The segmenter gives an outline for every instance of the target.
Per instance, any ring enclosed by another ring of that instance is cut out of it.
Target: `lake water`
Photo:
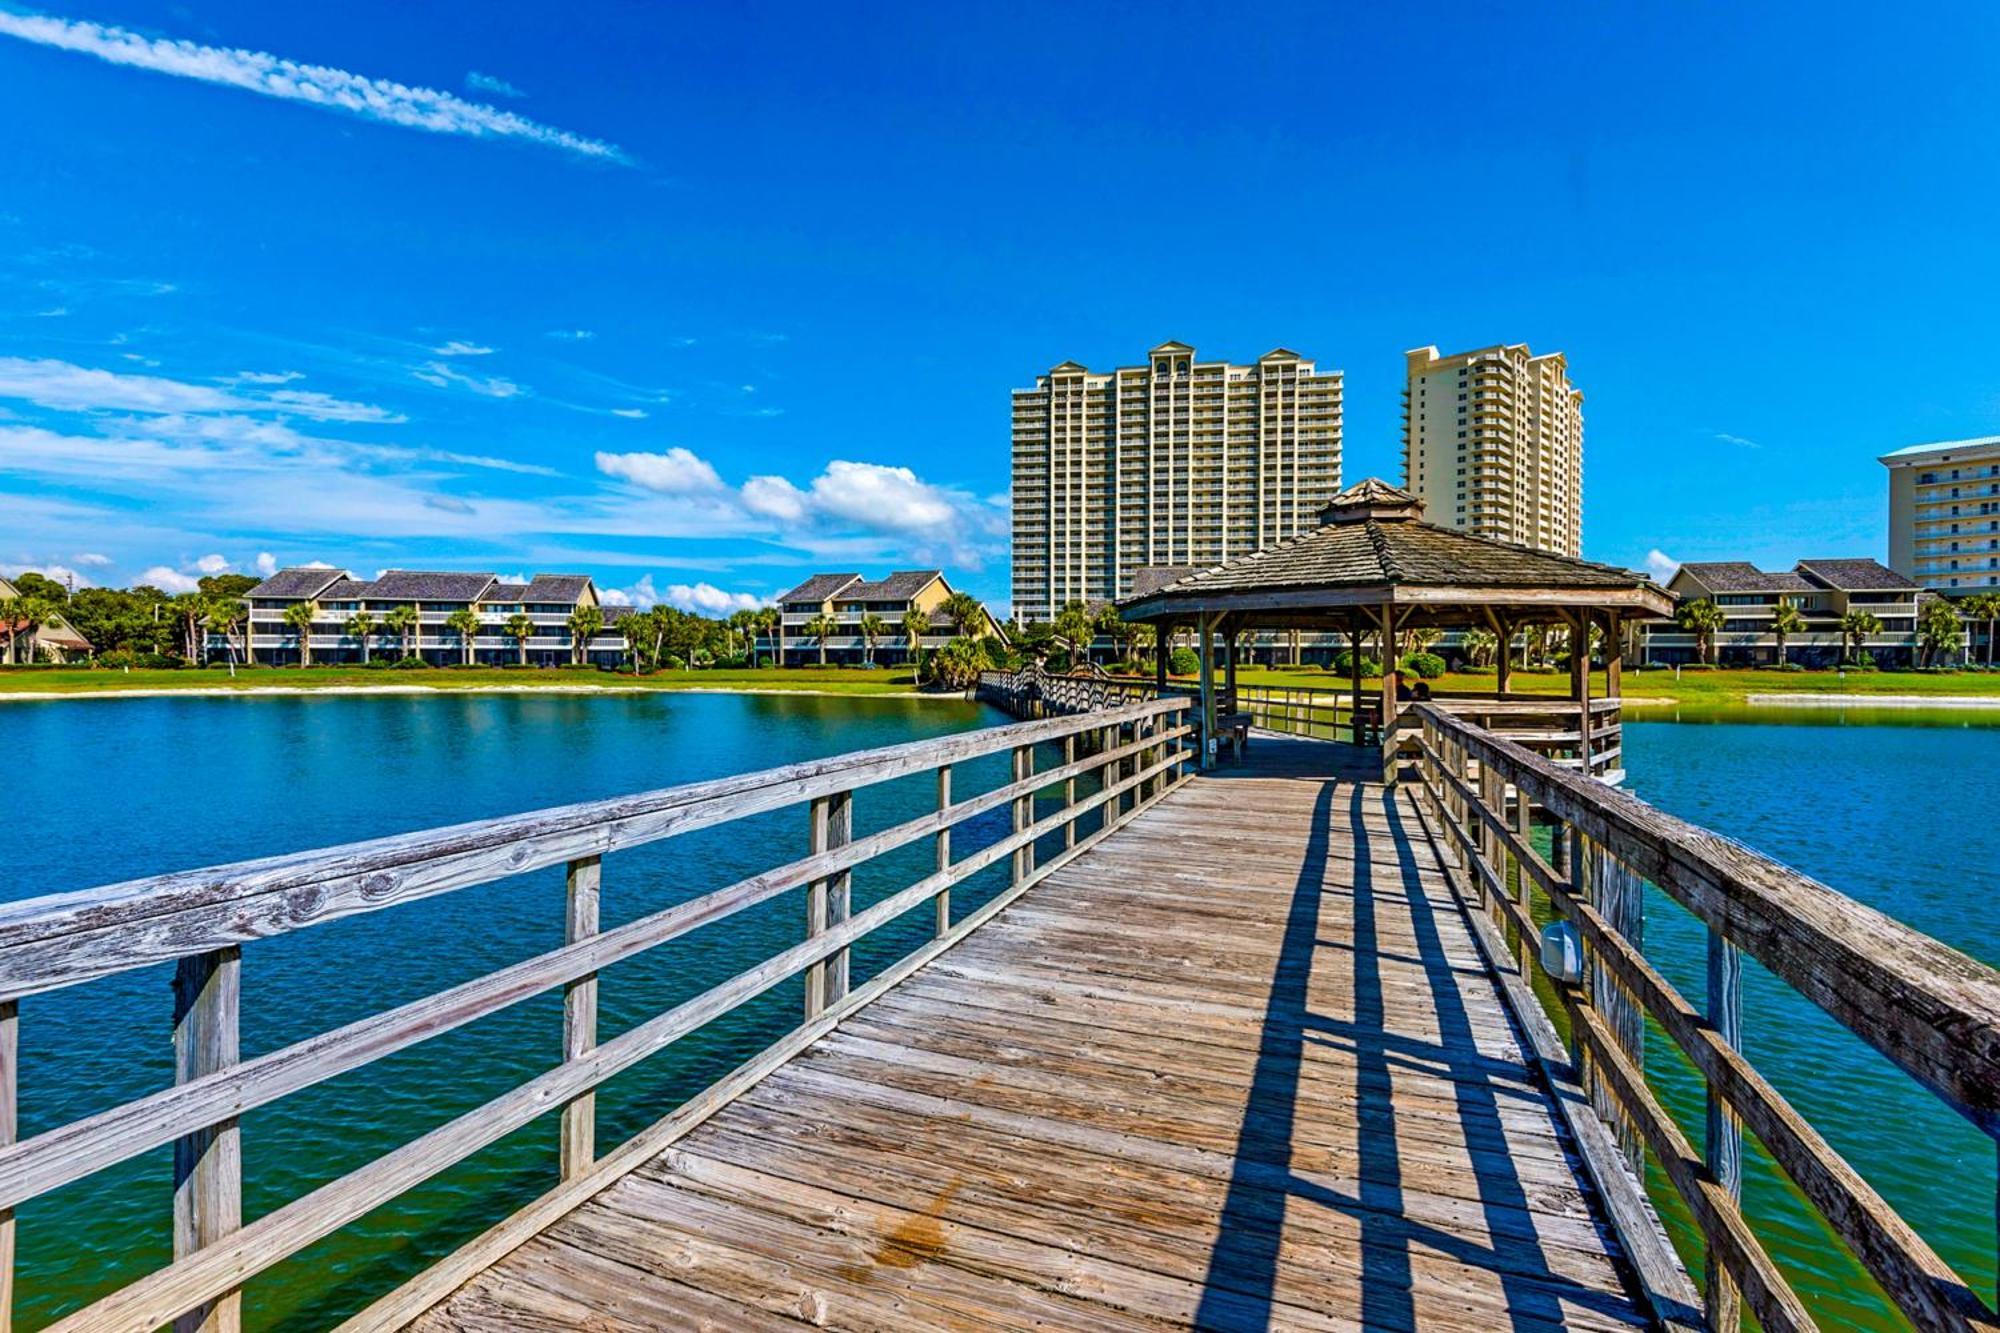
[[[0,828],[7,829],[8,896],[18,897],[618,794],[1005,721],[987,708],[950,701],[717,695],[543,696],[101,700],[0,706]],[[2000,962],[1991,812],[2000,796],[2000,719],[1884,711],[1874,718],[1734,712],[1627,725],[1631,788],[1666,809],[1741,839],[1988,962]],[[1940,1251],[1991,1294],[1994,1245],[1994,1147],[1888,1064],[1754,965],[1746,969],[1745,1043],[1759,1065]],[[494,969],[561,943],[562,875],[550,870],[246,947],[242,1046],[252,1056]],[[511,1087],[559,1058],[560,1000],[550,995],[255,1112],[244,1120],[246,1213],[253,1218]],[[554,1123],[545,1118],[252,1284],[252,1326],[322,1328],[548,1188],[555,1175]],[[171,1083],[169,969],[153,968],[22,1002],[21,1131],[29,1135]],[[168,1261],[171,1251],[168,1154],[161,1149],[21,1210],[21,1314],[34,1327]],[[715,888],[804,850],[803,812],[794,809],[617,854],[604,863],[604,917],[607,927]],[[599,1037],[604,1040],[798,940],[802,907],[791,894],[605,974]],[[609,1085],[600,1096],[600,1144],[616,1143],[792,1026],[801,1010],[796,982],[716,1023]],[[1753,1153],[1747,1196],[1759,1228],[1829,1326],[1897,1326],[1799,1201]],[[1702,933],[1676,906],[1657,898],[1648,905],[1647,951],[1692,1000],[1702,995]],[[930,807],[928,778],[872,788],[856,798],[857,833],[883,827]],[[857,909],[924,874],[927,845],[857,873]],[[1668,1104],[1699,1137],[1699,1087],[1672,1066],[1656,1031],[1650,1060]],[[857,979],[914,946],[929,928],[924,908],[856,951]],[[954,839],[961,853],[1003,835],[1007,814],[997,810]],[[999,757],[962,770],[961,793],[1002,781]],[[998,889],[1002,866],[954,896],[970,906]]]

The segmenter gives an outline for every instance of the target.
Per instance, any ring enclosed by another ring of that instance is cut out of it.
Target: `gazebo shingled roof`
[[[1544,606],[1552,615],[1563,607],[1590,607],[1642,618],[1672,614],[1672,599],[1644,576],[1631,571],[1478,536],[1422,521],[1418,498],[1372,477],[1337,495],[1322,511],[1322,525],[1310,532],[1134,594],[1120,603],[1120,615],[1129,620],[1171,619],[1202,613],[1239,612],[1268,623],[1270,613],[1291,615],[1394,603],[1421,610],[1426,621],[1446,620],[1453,609],[1461,621],[1483,620],[1486,606]]]

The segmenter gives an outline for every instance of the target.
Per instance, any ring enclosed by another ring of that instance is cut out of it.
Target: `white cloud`
[[[526,96],[525,92],[505,79],[477,71],[468,71],[465,77],[465,85],[470,91],[519,99]]]
[[[458,370],[444,361],[431,361],[411,370],[411,374],[420,381],[441,388],[457,385],[484,396],[506,399],[522,395],[527,391],[515,382],[499,376],[476,376]]]
[[[752,476],[741,488],[741,495],[744,506],[753,513],[785,522],[797,522],[805,517],[808,506],[807,496],[783,476]]]
[[[1680,562],[1656,548],[1649,551],[1643,563],[1644,569],[1655,582],[1664,585],[1669,582],[1678,570]]]
[[[34,312],[34,318],[59,318],[66,317],[70,312],[66,306],[59,305]]]
[[[0,398],[22,399],[58,411],[118,411],[196,414],[269,411],[321,420],[379,424],[398,424],[407,418],[376,406],[339,399],[323,393],[277,388],[250,396],[207,385],[161,377],[88,368],[56,359],[0,357]]]
[[[609,607],[650,610],[659,600],[651,574],[641,576],[629,589],[607,588],[599,589],[600,600]]]
[[[443,357],[466,356],[483,356],[493,354],[495,348],[455,339],[431,349],[435,355]]]
[[[153,39],[113,26],[0,9],[0,33],[44,46],[90,55],[111,63],[224,86],[434,133],[517,140],[560,149],[592,159],[624,163],[628,160],[616,145],[548,126],[510,112],[467,101],[449,93],[361,75],[329,67],[303,64],[267,53],[207,46],[184,40]]]
[[[234,564],[219,553],[202,556],[194,562],[194,567],[201,575],[212,576],[227,573],[232,570]]]
[[[137,584],[143,586],[150,585],[170,594],[189,593],[199,591],[199,579],[163,565],[149,568],[138,577]]]
[[[747,593],[731,593],[706,582],[691,584],[670,584],[663,600],[668,604],[683,610],[707,616],[720,618],[740,610],[755,610],[768,604],[768,599]],[[644,581],[650,582],[650,576]]]
[[[723,484],[714,467],[684,447],[675,446],[663,453],[634,452],[630,453],[596,452],[595,465],[600,472],[626,480],[643,488],[665,494],[686,494],[722,491]]]
[[[584,341],[593,339],[596,335],[593,331],[579,328],[563,330],[550,330],[546,336],[554,339],[566,341]]]
[[[269,552],[259,552],[255,559],[255,567],[258,573],[267,578],[276,573],[280,566],[274,555]]]
[[[912,469],[836,460],[812,484],[813,507],[820,512],[870,528],[922,533],[942,530],[953,522],[959,509],[952,494],[918,479]]]
[[[269,385],[282,385],[304,378],[304,373],[297,371],[288,370],[280,372],[261,372],[243,371],[225,378],[224,382],[231,384]]]
[[[109,556],[94,552],[79,552],[71,558],[78,565],[90,568],[97,568],[106,567],[114,563]]]
[[[623,418],[637,420],[647,419],[649,414],[642,408],[615,408],[610,410],[611,415]]]
[[[1754,440],[1738,435],[1725,432],[1717,432],[1713,434],[1716,440],[1743,448],[1754,449],[1761,449],[1761,444]]]

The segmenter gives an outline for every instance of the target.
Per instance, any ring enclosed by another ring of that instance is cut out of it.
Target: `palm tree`
[[[1491,664],[1500,646],[1498,636],[1490,630],[1478,628],[1465,630],[1461,639],[1461,646],[1471,664],[1477,666],[1485,666]]]
[[[956,635],[960,637],[985,637],[985,616],[983,604],[971,594],[966,592],[955,592],[946,597],[939,610],[954,622]]]
[[[0,598],[0,629],[4,629],[7,636],[7,650],[5,658],[5,665],[16,665],[16,644],[19,631],[19,603],[25,599],[18,597]]]
[[[399,651],[406,660],[414,653],[421,654],[420,636],[421,632],[420,612],[414,604],[404,603],[395,606],[384,615],[381,624],[382,629],[397,636]]]
[[[1720,607],[1710,599],[1697,599],[1683,604],[1676,614],[1676,620],[1682,627],[1695,635],[1698,659],[1703,663],[1712,664],[1712,651],[1715,632],[1723,626],[1727,617]]]
[[[176,594],[167,603],[181,630],[183,654],[189,661],[199,663],[204,659],[198,632],[208,610],[206,597],[198,592]]]
[[[1806,622],[1798,607],[1788,599],[1781,597],[1774,611],[1771,628],[1776,644],[1777,664],[1782,667],[1787,664],[1787,641],[1789,637],[1806,630]]]
[[[755,636],[760,624],[761,611],[745,609],[731,614],[726,623],[731,632],[730,655],[735,656],[735,639],[740,637],[743,644],[743,655],[754,667],[755,651]]]
[[[782,666],[782,617],[778,607],[764,607],[756,612],[756,630],[762,635],[772,639],[772,664]]]
[[[1073,667],[1080,658],[1087,660],[1093,637],[1093,621],[1084,604],[1078,601],[1071,601],[1057,614],[1053,626],[1055,633],[1069,645],[1069,657]]]
[[[311,632],[313,623],[319,613],[316,603],[307,600],[293,603],[286,607],[282,615],[283,622],[293,631],[300,654],[300,664],[302,668],[311,666]]]
[[[651,614],[630,609],[614,623],[614,627],[620,635],[635,676],[640,675],[641,659],[647,640],[654,633],[655,621]]]
[[[516,612],[506,621],[503,632],[516,640],[519,664],[523,666],[527,665],[527,652],[528,642],[534,635],[537,628],[532,618],[525,613]]]
[[[908,645],[911,665],[921,674],[922,665],[922,639],[931,629],[930,617],[921,609],[913,607],[902,616],[901,628]]]
[[[1967,597],[1961,605],[1961,610],[1967,621],[1984,622],[1986,634],[1986,652],[1985,665],[1990,669],[1994,664],[1994,639],[1996,622],[2000,622],[2000,592],[1983,592]]]
[[[478,612],[467,605],[454,611],[446,618],[446,625],[456,633],[460,641],[464,665],[469,666],[474,664],[476,637],[482,627],[482,621]]]
[[[1932,597],[1925,601],[1918,615],[1917,631],[1926,666],[1935,666],[1941,656],[1957,651],[1964,643],[1964,630],[1958,610],[1949,600],[1942,597]]]
[[[1845,614],[1839,622],[1843,638],[1849,649],[1849,659],[1857,665],[1861,664],[1861,655],[1866,639],[1880,633],[1883,627],[1879,619],[1870,611],[1855,609]]]
[[[8,635],[8,661],[18,665],[16,643],[18,637],[25,636],[28,642],[25,650],[31,662],[37,654],[35,640],[36,632],[60,613],[52,601],[38,596],[22,595],[0,603],[5,608],[0,619],[5,621]]]
[[[230,659],[231,672],[233,677],[236,659],[235,631],[247,618],[247,605],[239,599],[232,597],[218,597],[210,600],[205,622],[208,627],[222,634]]]
[[[889,633],[891,627],[884,618],[872,611],[862,615],[858,628],[864,642],[865,661],[873,667],[877,642]]]
[[[366,610],[359,610],[350,615],[345,626],[347,635],[358,640],[361,650],[361,659],[363,666],[369,662],[370,640],[376,628],[375,618]]]
[[[604,628],[604,614],[599,607],[587,605],[578,608],[567,620],[567,627],[572,635],[574,662],[578,665],[584,665],[590,641]]]
[[[826,655],[826,639],[838,629],[837,623],[831,615],[822,612],[807,622],[802,628],[806,637],[817,640],[819,665],[824,668],[827,664]]]

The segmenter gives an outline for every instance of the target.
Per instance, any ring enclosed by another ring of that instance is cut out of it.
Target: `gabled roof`
[[[352,577],[344,571],[320,566],[283,568],[244,594],[248,598],[286,598],[309,599],[318,597],[328,587],[340,580]]]
[[[579,600],[591,584],[590,577],[583,575],[538,575],[534,576],[523,592],[521,600],[535,602],[573,603]]]
[[[1919,591],[1920,585],[1874,560],[1862,559],[1801,560],[1798,566],[1799,571],[1808,578],[1826,587],[1840,591]]]
[[[1149,594],[1169,585],[1201,568],[1194,565],[1149,565],[1136,567],[1133,571],[1131,596],[1136,597]]]
[[[1191,346],[1180,341],[1169,340],[1150,349],[1150,355],[1157,355],[1161,353],[1187,353],[1191,354],[1196,350]]]
[[[1308,533],[1182,577],[1150,593],[1126,598],[1120,607],[1129,617],[1148,618],[1200,610],[1321,609],[1379,604],[1384,601],[1421,602],[1439,608],[1454,604],[1505,604],[1515,592],[1525,604],[1624,607],[1641,614],[1667,615],[1672,602],[1641,574],[1422,522],[1415,496],[1371,478],[1337,496],[1322,513],[1322,526]]]
[[[510,603],[525,601],[530,584],[526,584],[501,582],[494,585],[487,595],[487,600]]]
[[[476,601],[498,580],[492,573],[387,570],[370,585],[366,595],[374,599],[394,601]]]
[[[861,576],[857,573],[838,573],[816,574],[793,589],[780,595],[778,602],[804,601],[822,602],[845,590],[850,585],[861,580]]]
[[[1813,591],[1815,586],[1793,571],[1776,572],[1760,570],[1749,562],[1689,562],[1681,565],[1675,577],[1685,575],[1713,593],[1784,593]]]
[[[1067,360],[1049,369],[1049,374],[1068,373],[1088,373],[1087,368],[1073,360]]]
[[[842,600],[907,600],[915,596],[931,584],[943,577],[942,570],[926,570],[898,571],[881,580],[860,583],[843,589],[839,594]]]
[[[324,600],[340,601],[366,598],[372,591],[374,586],[370,581],[355,580],[351,576],[342,575],[336,582],[321,590],[319,597]]]
[[[1295,361],[1304,359],[1298,353],[1283,347],[1276,347],[1259,358],[1260,361],[1283,360],[1290,360]]]

